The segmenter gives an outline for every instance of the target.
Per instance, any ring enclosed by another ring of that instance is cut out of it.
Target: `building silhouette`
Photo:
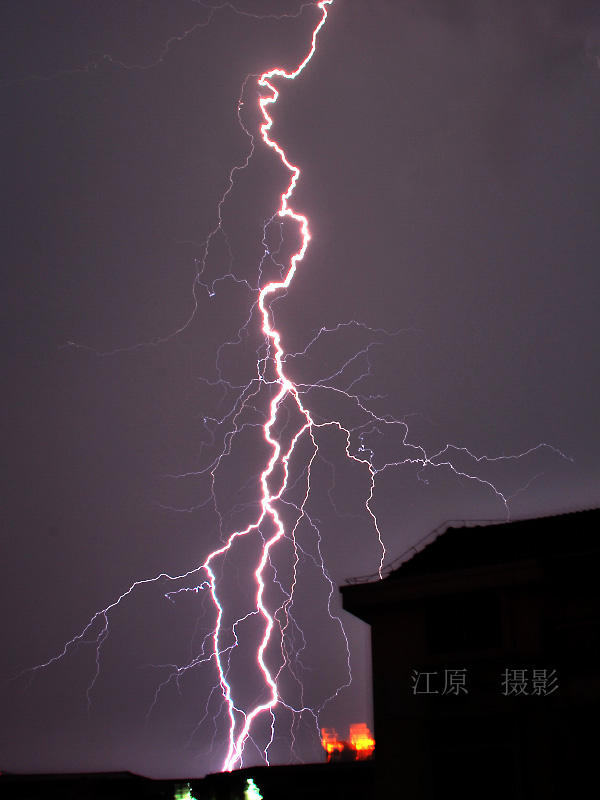
[[[462,798],[558,798],[582,795],[596,755],[596,726],[600,711],[600,511],[594,510],[538,519],[470,527],[451,527],[381,580],[342,587],[344,608],[370,624],[372,635],[373,686],[376,750],[376,796],[428,799],[456,795]]]

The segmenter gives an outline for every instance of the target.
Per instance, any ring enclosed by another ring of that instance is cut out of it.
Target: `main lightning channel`
[[[281,196],[281,203],[276,215],[282,218],[289,217],[298,224],[301,234],[301,247],[291,258],[289,268],[283,280],[270,282],[261,289],[258,302],[263,321],[262,330],[272,346],[276,378],[279,388],[270,404],[270,416],[264,427],[264,437],[271,449],[271,456],[260,480],[262,488],[261,513],[258,521],[241,532],[234,533],[223,548],[215,551],[208,557],[205,567],[209,575],[213,600],[218,608],[218,618],[214,636],[214,650],[221,685],[227,704],[230,723],[229,748],[223,767],[224,771],[232,770],[241,762],[244,745],[249,737],[253,721],[261,714],[273,711],[280,699],[276,682],[265,661],[265,651],[270,641],[275,621],[264,603],[264,569],[269,559],[270,550],[285,534],[284,525],[274,504],[281,496],[287,485],[289,460],[299,440],[306,431],[310,432],[314,424],[309,412],[302,404],[297,389],[284,373],[282,360],[283,354],[280,333],[273,325],[268,301],[272,296],[289,287],[299,263],[303,258],[310,240],[308,221],[306,217],[292,210],[289,202],[300,174],[299,168],[289,162],[282,147],[268,135],[274,122],[266,109],[277,102],[279,93],[271,81],[277,77],[292,80],[302,72],[315,53],[317,37],[328,16],[327,7],[333,0],[322,0],[317,4],[321,11],[321,18],[313,31],[309,52],[297,68],[291,72],[276,68],[262,74],[257,82],[271,93],[259,100],[263,121],[260,129],[263,141],[276,152],[284,165],[292,174],[286,191]],[[213,559],[227,550],[235,539],[259,528],[267,516],[275,525],[275,533],[264,542],[261,559],[255,573],[257,588],[256,605],[265,622],[265,631],[257,651],[257,660],[269,691],[269,698],[245,714],[241,731],[235,736],[235,711],[231,688],[227,680],[218,633],[223,612],[216,593],[215,578],[210,566]],[[305,421],[293,438],[284,454],[280,443],[272,434],[282,402],[290,396]],[[278,464],[282,464],[284,477],[275,493],[269,487],[269,480]]]

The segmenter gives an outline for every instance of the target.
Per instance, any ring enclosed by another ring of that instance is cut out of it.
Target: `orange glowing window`
[[[375,742],[368,727],[363,723],[350,725],[350,736],[348,741],[339,740],[336,730],[332,728],[322,728],[321,744],[327,753],[327,760],[339,760],[341,754],[342,760],[361,760],[370,758],[373,754],[375,746]]]
[[[344,747],[344,743],[338,739],[336,730],[332,728],[323,728],[321,732],[322,734],[321,742],[328,755],[335,752],[341,752]]]
[[[357,754],[357,759],[362,759],[369,758],[373,753],[375,746],[375,742],[367,725],[363,723],[350,725],[350,744]]]

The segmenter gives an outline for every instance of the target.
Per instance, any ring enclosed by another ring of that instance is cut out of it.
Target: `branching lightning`
[[[175,337],[188,327],[198,307],[198,292],[204,290],[212,298],[225,278],[240,283],[255,295],[252,307],[235,341],[222,344],[217,357],[218,387],[237,396],[223,416],[203,418],[211,445],[219,441],[220,450],[201,471],[171,477],[175,481],[190,474],[206,476],[212,489],[204,502],[212,504],[219,520],[222,542],[198,565],[181,575],[162,574],[134,583],[127,591],[92,617],[85,629],[66,644],[60,653],[32,671],[47,667],[81,644],[94,643],[96,669],[87,693],[89,702],[101,668],[101,650],[109,631],[109,615],[133,592],[144,584],[168,581],[188,584],[164,593],[167,600],[176,603],[183,592],[194,592],[209,600],[214,624],[193,658],[185,665],[167,665],[168,677],[157,686],[153,707],[166,685],[178,682],[185,673],[200,667],[214,670],[215,682],[199,726],[209,715],[209,703],[217,697],[218,718],[227,731],[221,770],[240,768],[250,749],[268,764],[280,709],[290,716],[309,715],[318,738],[318,715],[330,696],[314,708],[305,703],[299,666],[307,642],[293,615],[300,557],[310,560],[321,573],[327,587],[326,610],[346,648],[347,673],[338,692],[351,681],[349,649],[341,621],[331,608],[335,587],[321,551],[321,523],[310,514],[309,499],[318,488],[313,478],[316,460],[327,463],[318,440],[328,430],[338,438],[344,456],[364,477],[364,511],[378,541],[380,576],[386,559],[385,537],[374,506],[379,475],[405,465],[416,465],[419,479],[426,482],[426,470],[433,468],[453,473],[458,479],[476,483],[496,497],[508,515],[510,497],[478,468],[497,462],[518,459],[544,448],[559,452],[544,443],[518,455],[495,457],[475,456],[465,448],[448,444],[433,454],[410,440],[408,422],[376,411],[379,395],[362,395],[360,382],[370,374],[370,355],[386,338],[400,334],[372,329],[354,320],[319,330],[300,352],[286,352],[274,315],[274,302],[288,290],[310,242],[309,219],[292,208],[293,195],[301,170],[290,162],[282,145],[272,137],[272,110],[279,96],[278,84],[297,79],[317,52],[317,43],[333,0],[322,0],[314,5],[320,12],[306,56],[292,72],[279,67],[246,79],[239,101],[238,118],[250,141],[250,153],[241,165],[233,168],[218,208],[218,224],[209,237],[193,283],[194,307],[188,320],[173,334],[152,344]],[[247,167],[255,150],[255,139],[241,121],[246,86],[256,81],[262,145],[274,154],[289,173],[289,182],[263,232],[264,253],[256,285],[229,272],[218,279],[205,278],[209,249],[217,234],[225,236],[220,212],[234,186],[235,174]],[[248,429],[260,429],[267,458],[257,481],[259,500],[252,522],[227,534],[227,523],[217,504],[215,484],[237,438]],[[327,375],[309,383],[294,379],[292,366],[340,331],[361,333],[368,341]],[[255,590],[251,606],[238,616],[221,589],[225,562],[242,542],[252,542],[258,555],[246,564],[246,580]],[[218,362],[227,347],[241,341],[252,326],[260,326],[262,342],[258,349],[255,374],[249,382],[234,386],[222,373]],[[258,632],[251,651],[263,688],[252,698],[245,697],[233,675],[233,661],[247,625]],[[297,235],[301,244],[293,255],[280,263],[266,245],[268,227],[279,230],[280,250],[285,237]],[[333,419],[312,410],[311,399],[326,394],[352,411]],[[289,578],[278,577],[274,554],[284,540],[293,554]],[[313,530],[317,545],[312,553],[304,550],[296,535],[301,524]],[[268,255],[279,266],[280,278],[263,284],[263,262]],[[399,442],[398,453],[392,458],[378,450],[377,442],[388,436]],[[293,698],[284,688],[284,674],[298,689]],[[172,45],[169,40],[161,59]]]

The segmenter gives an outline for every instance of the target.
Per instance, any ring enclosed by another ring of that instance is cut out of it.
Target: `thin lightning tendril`
[[[303,2],[296,13],[283,13],[259,14],[238,9],[232,2],[225,2],[214,6],[197,0],[192,0],[194,5],[204,9],[208,12],[204,21],[195,23],[181,33],[175,34],[166,41],[160,53],[154,58],[143,64],[135,63],[128,63],[110,53],[106,53],[82,66],[70,69],[65,68],[46,75],[34,75],[10,80],[0,81],[0,85],[13,85],[17,83],[33,81],[49,82],[61,77],[84,73],[92,73],[98,71],[104,66],[109,65],[128,70],[143,71],[153,69],[164,63],[165,59],[176,45],[182,43],[197,31],[210,26],[217,12],[225,10],[229,10],[239,16],[257,20],[272,19],[276,20],[287,19],[295,19],[301,16],[306,7],[313,6],[314,2]]]
[[[67,643],[59,654],[30,670],[31,674],[58,661],[80,645],[94,643],[96,670],[87,692],[88,704],[101,667],[101,649],[109,631],[109,614],[143,584],[192,580],[197,583],[164,593],[167,600],[174,603],[182,593],[195,593],[209,599],[215,614],[214,626],[185,666],[170,664],[154,665],[169,670],[169,676],[158,684],[148,714],[168,684],[178,685],[187,671],[211,663],[217,675],[198,729],[208,715],[212,697],[220,697],[220,710],[227,722],[227,745],[221,768],[229,771],[243,764],[245,747],[254,747],[267,764],[275,735],[276,710],[281,707],[294,715],[311,714],[317,733],[318,713],[351,679],[349,646],[340,619],[332,609],[335,585],[327,569],[321,546],[321,524],[310,513],[311,477],[318,459],[335,471],[319,449],[318,434],[328,428],[341,438],[343,452],[366,476],[365,511],[380,544],[379,573],[381,578],[387,550],[373,503],[378,475],[403,465],[416,465],[418,479],[426,483],[425,470],[431,468],[450,471],[458,478],[477,483],[497,496],[508,513],[510,497],[501,491],[490,480],[457,465],[457,458],[475,465],[520,459],[546,447],[566,459],[565,455],[545,443],[513,456],[474,456],[468,449],[448,444],[432,455],[410,440],[407,420],[375,413],[373,406],[382,396],[359,394],[361,381],[370,374],[370,355],[382,338],[400,335],[370,328],[354,320],[320,330],[299,353],[285,353],[274,319],[272,303],[287,291],[310,242],[309,219],[291,208],[291,199],[301,171],[289,161],[281,145],[271,137],[273,122],[270,111],[280,96],[275,82],[293,80],[301,74],[316,52],[318,34],[326,23],[331,0],[301,6],[316,6],[320,11],[307,55],[293,71],[276,68],[245,80],[238,103],[238,120],[250,140],[250,151],[242,164],[231,169],[228,185],[218,206],[218,224],[206,240],[203,259],[199,261],[193,287],[194,307],[187,321],[175,333],[147,344],[156,345],[177,336],[188,327],[198,307],[198,287],[214,297],[218,281],[228,278],[247,287],[257,296],[236,340],[222,344],[217,353],[218,380],[207,385],[237,390],[237,398],[221,418],[203,418],[212,446],[219,430],[226,428],[220,451],[203,470],[169,476],[173,480],[204,474],[210,480],[211,492],[202,506],[212,502],[223,533],[226,523],[216,501],[215,481],[220,465],[230,453],[234,437],[247,427],[260,427],[270,455],[259,479],[260,501],[254,522],[222,538],[222,543],[198,566],[177,576],[165,573],[133,583],[118,599],[93,616],[85,628]],[[241,121],[244,91],[251,78],[258,78],[261,139],[266,147],[273,151],[291,176],[278,208],[264,226],[263,253],[256,287],[230,273],[214,280],[203,280],[211,242],[220,233],[228,244],[220,212],[233,186],[236,173],[248,166],[255,149],[254,137]],[[328,583],[327,612],[344,638],[348,671],[346,683],[316,709],[305,704],[300,671],[307,642],[292,613],[300,559],[310,560]],[[258,535],[263,542],[252,576],[256,591],[253,608],[229,624],[219,585],[223,562],[240,541]],[[310,383],[291,380],[285,368],[306,357],[317,343],[343,330],[355,330],[374,338],[328,375]],[[232,654],[239,645],[239,631],[246,621],[261,620],[262,635],[254,653],[263,683],[262,693],[252,702],[241,703],[229,677]],[[237,386],[225,379],[218,363],[226,347],[240,343],[256,312],[260,316],[263,342],[258,352],[256,376],[246,385]],[[320,417],[308,408],[308,398],[323,392],[352,405],[360,421],[354,425]],[[279,245],[281,249],[285,219],[298,228],[301,244],[286,266],[274,260],[280,250],[269,252],[266,242],[267,225],[279,224]],[[392,461],[377,455],[375,440],[390,431],[399,431],[404,456]],[[276,547],[283,539],[291,543],[293,554],[289,586],[278,578],[273,557]],[[285,669],[299,688],[300,703],[287,700],[279,685]],[[294,478],[290,463],[301,444],[311,451],[301,474]],[[311,553],[300,544],[297,534],[300,525],[308,525],[315,535],[316,551]],[[267,254],[280,269],[280,278],[260,287]],[[276,585],[284,599],[274,612],[266,595],[268,583]],[[261,415],[258,404],[265,393],[269,395],[268,411],[262,413],[262,424],[243,415],[251,410]],[[268,741],[259,745],[256,729],[261,716],[270,721]],[[176,40],[189,36],[189,31],[168,41],[159,62]],[[274,667],[270,651],[275,643],[281,652]],[[210,8],[208,23],[218,9],[234,7],[227,3]],[[295,516],[293,524],[285,526],[283,510]],[[301,499],[291,500],[292,489],[301,491]],[[176,510],[194,511],[197,507]]]

